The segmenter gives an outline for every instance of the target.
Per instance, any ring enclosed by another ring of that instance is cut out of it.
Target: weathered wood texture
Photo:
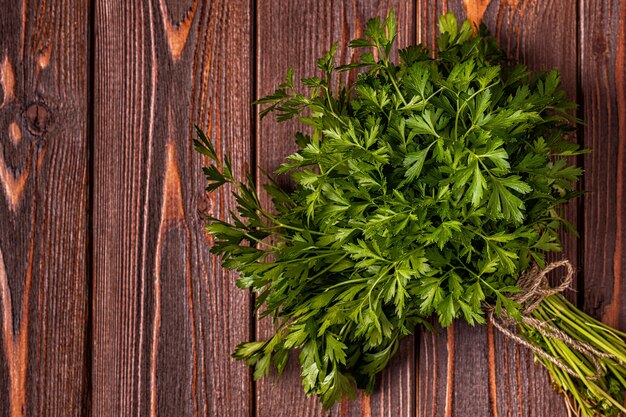
[[[491,326],[473,328],[459,321],[438,335],[422,334],[420,340],[418,365],[418,416],[525,416],[568,415],[562,398],[552,390],[547,371],[533,364],[532,354],[507,339]],[[523,1],[417,0],[418,41],[433,46],[437,32],[437,18],[443,12],[452,11],[460,18],[468,18],[477,24],[484,22],[497,39],[510,58],[526,64],[533,70],[558,69],[570,99],[576,101],[577,69],[577,12],[575,2],[563,0],[532,2]],[[577,264],[577,242],[574,236],[563,235],[564,251],[558,258],[567,257]],[[577,204],[573,203],[567,209],[565,215],[572,223],[577,224]]]
[[[409,2],[397,1],[338,1],[313,1],[296,2],[257,2],[257,95],[262,96],[268,94],[283,80],[287,68],[294,67],[297,79],[318,73],[315,66],[318,58],[337,41],[338,45],[337,58],[338,64],[351,62],[354,52],[346,45],[351,39],[362,36],[363,27],[368,19],[374,16],[386,16],[390,8],[394,9],[398,17],[400,31],[398,39],[399,45],[407,45],[414,42],[415,26],[413,5]],[[342,403],[331,411],[329,415],[354,416],[410,416],[414,414],[415,398],[414,359],[414,338],[408,338],[403,342],[394,365],[383,373],[379,386],[372,397],[362,396],[358,401]],[[273,377],[258,382],[256,391],[257,417],[292,416],[296,409],[301,416],[315,416],[324,414],[317,399],[304,397],[297,358],[293,358],[281,379],[277,380]],[[299,127],[295,122],[279,124],[269,117],[259,122],[257,137],[258,170],[270,172],[277,168],[287,155],[295,150],[294,134]],[[259,323],[257,335],[263,339],[270,334],[272,324],[268,321]]]
[[[582,104],[587,124],[584,131],[585,146],[593,151],[584,158],[585,186],[591,192],[584,198],[584,256],[583,260],[584,282],[584,309],[621,330],[626,330],[626,306],[624,302],[626,295],[626,75],[626,0],[596,2],[583,2],[581,28],[581,68]]]
[[[233,155],[237,173],[250,169],[251,72],[250,57],[251,10],[249,1],[156,1],[96,2],[95,14],[94,143],[94,195],[93,230],[94,248],[92,408],[93,416],[180,416],[251,415],[252,384],[248,368],[229,357],[237,343],[250,338],[250,300],[247,294],[234,288],[234,276],[224,273],[209,253],[210,243],[203,230],[202,211],[223,217],[234,203],[225,193],[206,197],[201,172],[202,161],[192,148],[194,122],[208,131],[220,151]]]
[[[88,326],[89,285],[87,280],[88,204],[89,199],[87,130],[88,112],[88,10],[86,2],[68,0],[64,2],[26,1],[0,1],[0,308],[2,325],[0,329],[0,416],[80,416],[87,412],[88,372],[85,361]]]
[[[317,401],[303,396],[297,363],[292,361],[280,381],[273,376],[254,384],[248,367],[229,356],[239,342],[268,336],[271,326],[252,317],[250,295],[234,287],[235,275],[224,272],[209,251],[211,242],[202,229],[203,213],[223,216],[235,205],[228,192],[206,196],[200,168],[204,162],[192,151],[193,123],[207,130],[220,152],[233,155],[236,173],[272,171],[294,148],[295,123],[278,124],[269,118],[259,122],[251,100],[271,92],[291,65],[299,78],[314,73],[316,59],[337,40],[339,61],[344,64],[354,58],[346,43],[361,34],[366,20],[395,8],[399,21],[401,46],[417,41],[434,45],[438,15],[447,10],[490,27],[510,57],[536,70],[557,68],[572,100],[577,100],[586,123],[576,138],[593,152],[580,159],[586,171],[584,187],[591,192],[564,213],[582,231],[580,240],[564,235],[564,254],[581,269],[578,292],[567,295],[588,311],[622,330],[626,329],[626,180],[626,0],[571,1],[567,0],[359,0],[347,1],[161,0],[116,2],[101,0],[91,2],[28,0],[0,2],[0,377],[0,417],[75,415],[112,416],[438,416],[567,416],[562,398],[553,392],[546,371],[534,365],[530,354],[489,327],[472,328],[460,322],[437,334],[421,333],[406,339],[392,365],[384,372],[373,396],[342,403],[325,414]]]

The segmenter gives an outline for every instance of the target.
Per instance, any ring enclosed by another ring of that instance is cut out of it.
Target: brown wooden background
[[[361,34],[366,20],[394,8],[400,21],[400,46],[416,42],[434,43],[437,17],[446,10],[486,23],[510,55],[536,69],[558,68],[571,98],[588,124],[578,130],[577,141],[594,151],[578,160],[586,172],[584,187],[592,192],[568,208],[568,216],[581,230],[581,239],[566,237],[564,254],[580,268],[576,291],[568,294],[581,308],[626,331],[626,0],[145,0],[0,0],[0,416],[324,416],[318,401],[303,397],[297,367],[291,365],[281,381],[271,377],[255,384],[248,369],[228,355],[239,342],[269,334],[268,324],[252,318],[250,295],[235,288],[233,275],[223,271],[209,252],[209,242],[202,230],[202,213],[225,214],[233,202],[226,195],[205,195],[200,168],[203,162],[192,150],[192,124],[206,127],[219,150],[233,154],[237,172],[271,170],[293,149],[294,124],[278,125],[268,118],[260,122],[251,101],[273,90],[290,65],[302,76],[312,73],[316,58],[337,40],[341,62],[351,61],[346,41]],[[328,413],[333,416],[470,416],[566,416],[562,398],[552,392],[546,372],[533,365],[532,356],[488,327],[472,329],[458,321],[441,334],[422,333],[407,339],[373,395],[341,404]]]

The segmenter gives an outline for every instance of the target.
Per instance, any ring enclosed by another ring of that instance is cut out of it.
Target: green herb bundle
[[[433,315],[443,328],[459,317],[471,324],[484,324],[489,317],[514,325],[516,334],[546,355],[536,357],[549,369],[557,386],[573,395],[576,407],[589,417],[598,412],[613,416],[620,410],[626,383],[624,335],[584,315],[558,294],[548,295],[529,310],[522,300],[518,279],[534,265],[545,268],[545,252],[560,251],[558,229],[572,227],[562,218],[558,207],[579,194],[572,185],[582,173],[564,158],[582,152],[566,138],[576,120],[569,113],[575,106],[566,100],[556,72],[532,74],[522,65],[510,65],[483,25],[478,31],[466,20],[460,28],[453,14],[442,15],[435,57],[423,44],[399,50],[399,63],[390,61],[396,34],[396,22],[392,14],[385,20],[369,20],[362,39],[353,40],[349,47],[365,49],[357,62],[336,68],[333,49],[317,62],[321,76],[302,79],[304,94],[295,88],[293,70],[273,94],[258,101],[268,105],[260,115],[275,112],[280,122],[297,116],[307,130],[295,136],[299,148],[276,172],[291,175],[296,189],[287,192],[272,181],[265,187],[274,202],[270,210],[263,209],[251,176],[242,181],[234,177],[229,158],[221,158],[200,129],[196,149],[213,161],[204,170],[211,191],[228,184],[238,204],[229,221],[208,217],[206,228],[216,238],[211,252],[222,256],[223,267],[239,271],[238,286],[254,290],[258,315],[272,317],[276,331],[271,339],[240,344],[233,356],[253,365],[255,379],[267,374],[273,364],[280,374],[291,350],[298,350],[305,393],[318,395],[326,408],[346,395],[353,396],[356,387],[372,391],[376,377],[397,350],[399,340],[421,324],[429,328]],[[528,317],[550,323],[571,338],[585,343],[582,350],[533,322]],[[360,71],[355,85],[341,86],[336,72]]]

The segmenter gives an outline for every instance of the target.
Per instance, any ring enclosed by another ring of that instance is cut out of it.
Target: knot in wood
[[[203,192],[198,194],[197,212],[203,217],[210,215],[212,205],[207,194]]]
[[[25,114],[26,122],[26,126],[28,130],[32,135],[37,136],[41,136],[47,131],[50,120],[50,113],[47,107],[42,103],[32,103],[26,110]]]

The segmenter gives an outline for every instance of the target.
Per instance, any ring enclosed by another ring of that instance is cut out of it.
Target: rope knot
[[[551,263],[543,269],[535,265],[519,277],[516,285],[520,290],[518,293],[510,294],[509,298],[522,306],[521,312],[522,316],[529,316],[536,307],[547,297],[564,291],[569,288],[574,279],[575,271],[569,260],[563,260]],[[557,287],[550,287],[547,276],[552,271],[561,267],[567,267],[567,274]],[[508,316],[504,310],[499,319],[504,325],[513,326],[519,323],[514,317]],[[495,307],[489,304],[485,305],[490,319],[494,315]]]
[[[523,306],[522,314],[527,315],[531,313],[546,297],[562,292],[569,288],[573,280],[575,273],[574,268],[568,259],[551,263],[543,269],[535,265],[518,279],[517,284],[521,291],[519,293],[513,294],[510,298]],[[546,277],[551,271],[562,267],[567,267],[567,274],[558,286],[551,288]]]
[[[569,288],[573,280],[575,273],[573,266],[568,259],[551,263],[543,269],[535,266],[525,273],[521,275],[517,282],[520,292],[510,295],[510,299],[521,304],[521,320],[508,316],[504,310],[499,318],[494,315],[495,307],[491,305],[486,305],[489,321],[503,334],[517,343],[530,349],[538,356],[549,361],[572,376],[578,378],[582,378],[582,376],[559,358],[546,352],[518,335],[508,328],[522,324],[538,332],[544,337],[559,340],[586,356],[593,364],[595,368],[595,375],[587,376],[587,380],[595,380],[603,376],[603,370],[598,358],[608,358],[618,360],[614,356],[597,350],[588,343],[574,339],[549,322],[534,318],[531,314],[546,297],[560,293]],[[546,277],[549,272],[560,267],[566,267],[568,272],[558,287],[550,287]]]

